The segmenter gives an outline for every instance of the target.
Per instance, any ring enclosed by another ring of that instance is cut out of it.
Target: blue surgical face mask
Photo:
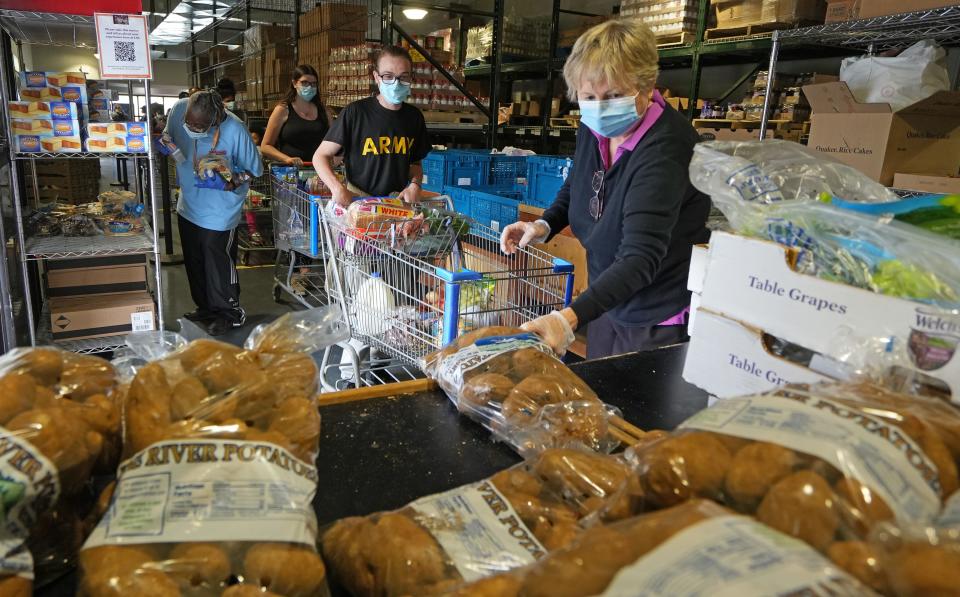
[[[409,95],[411,90],[411,85],[397,80],[391,83],[380,80],[379,85],[379,91],[389,103],[397,105],[403,103]]]
[[[306,87],[302,87],[298,86],[298,93],[300,97],[307,101],[311,101],[315,97],[317,93],[317,88],[312,86]]]
[[[615,137],[624,133],[632,127],[641,117],[636,108],[636,96],[630,96],[605,100],[581,100],[579,104],[582,123],[598,134],[605,137]]]
[[[184,121],[183,128],[187,135],[191,138],[195,140],[199,140],[205,138],[209,134],[209,130],[202,132],[197,132],[190,129]]]

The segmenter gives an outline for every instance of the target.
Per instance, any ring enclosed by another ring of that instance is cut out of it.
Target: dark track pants
[[[597,319],[590,322],[587,328],[587,358],[592,359],[638,351],[646,351],[689,341],[686,325],[655,326],[643,327],[630,327],[621,325],[613,321],[607,313]]]
[[[232,323],[242,323],[244,316],[239,301],[240,288],[236,266],[238,246],[236,228],[228,231],[220,231],[203,228],[178,215],[179,230],[186,271],[192,299],[200,311],[224,318]]]

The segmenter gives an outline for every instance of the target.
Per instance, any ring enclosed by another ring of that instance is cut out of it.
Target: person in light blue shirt
[[[197,91],[188,98],[178,101],[171,110],[164,133],[183,154],[184,159],[176,165],[181,192],[178,208],[178,221],[185,266],[192,298],[198,309],[184,315],[187,319],[206,325],[210,335],[221,335],[231,328],[243,325],[246,316],[239,302],[239,285],[236,267],[237,249],[237,228],[251,179],[263,173],[261,157],[248,131],[239,119],[224,108],[223,101],[215,90]],[[222,156],[232,173],[223,190],[197,187],[197,173],[200,160],[209,155]]]

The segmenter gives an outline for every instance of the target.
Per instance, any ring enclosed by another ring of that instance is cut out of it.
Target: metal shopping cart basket
[[[275,265],[273,294],[275,301],[279,302],[285,293],[307,308],[330,304],[330,300],[326,290],[326,262],[330,258],[324,240],[326,236],[322,230],[321,214],[324,206],[329,199],[329,193],[325,192],[325,187],[316,189],[320,193],[311,193],[305,188],[299,167],[274,165],[270,168],[274,238],[277,254]]]
[[[445,210],[429,209],[415,217],[387,220],[358,228],[324,212],[326,243],[332,254],[329,287],[331,298],[339,302],[347,318],[352,338],[369,347],[374,356],[358,354],[351,346],[344,346],[345,358],[335,365],[324,359],[322,369],[348,366],[355,370],[345,378],[353,385],[372,384],[398,378],[398,372],[417,370],[420,358],[444,346],[460,334],[476,328],[494,325],[516,326],[571,303],[573,286],[573,265],[535,248],[522,249],[510,257],[501,253],[498,232]]]

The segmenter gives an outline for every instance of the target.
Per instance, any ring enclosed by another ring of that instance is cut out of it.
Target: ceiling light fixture
[[[424,9],[414,8],[407,8],[402,11],[404,16],[409,19],[414,20],[422,20],[428,13],[428,11]]]

